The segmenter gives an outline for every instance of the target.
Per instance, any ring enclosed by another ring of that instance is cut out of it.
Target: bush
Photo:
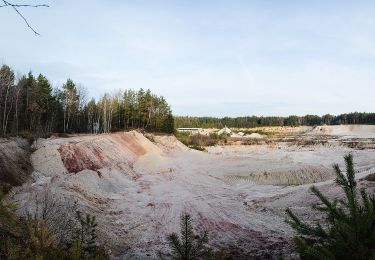
[[[213,146],[227,142],[226,141],[226,137],[217,135],[216,133],[211,133],[208,137],[207,135],[195,134],[191,135],[190,133],[186,132],[180,132],[176,134],[177,139],[187,146],[191,147],[192,146],[198,147]]]
[[[314,226],[304,223],[289,209],[286,210],[288,217],[287,222],[298,232],[294,239],[296,243],[299,254],[302,259],[374,259],[375,255],[375,198],[368,195],[366,191],[362,188],[358,193],[353,164],[353,159],[352,155],[345,156],[346,168],[346,174],[344,175],[337,164],[333,166],[337,176],[335,182],[341,187],[345,194],[345,199],[335,199],[331,201],[321,193],[319,189],[313,186],[311,190],[319,199],[324,206],[313,205],[313,209],[317,210],[325,214],[328,223],[319,223]]]
[[[265,136],[272,136],[276,134],[275,132],[267,131],[260,129],[242,129],[241,132],[243,132],[245,134],[250,135],[254,133],[255,133]]]
[[[16,134],[11,134],[8,136],[15,137],[21,137],[25,139],[29,142],[30,146],[35,140],[37,140],[39,137],[37,133],[30,132],[28,131],[23,131]]]
[[[0,195],[0,259],[36,259],[40,260],[47,259],[107,259],[109,258],[104,248],[97,243],[96,230],[97,224],[94,217],[87,214],[83,217],[81,213],[77,213],[77,218],[78,224],[75,231],[76,236],[68,240],[69,242],[63,242],[59,241],[58,236],[49,226],[46,219],[38,218],[37,215],[31,216],[29,213],[26,218],[19,218],[14,212],[15,207],[9,204],[4,201],[4,196]],[[66,222],[63,215],[61,220]]]

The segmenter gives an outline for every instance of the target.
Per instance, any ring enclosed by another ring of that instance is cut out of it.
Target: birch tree
[[[12,1],[4,0],[0,0],[0,8],[8,8],[13,9],[16,13],[25,23],[28,28],[36,35],[40,35],[37,31],[29,22],[20,9],[23,8],[32,8],[45,7],[49,7],[48,5],[44,4],[25,4],[15,3]]]
[[[5,65],[3,65],[0,70],[0,106],[2,110],[1,117],[2,129],[2,135],[5,136],[7,132],[7,128],[9,119],[9,117],[13,104],[13,96],[14,82],[15,76],[14,78],[14,73],[10,68],[9,66]]]

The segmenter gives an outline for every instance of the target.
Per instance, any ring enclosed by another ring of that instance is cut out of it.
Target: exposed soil
[[[309,206],[315,198],[307,191],[313,182],[331,197],[340,196],[340,192],[332,182],[332,163],[338,163],[343,166],[343,155],[353,152],[358,179],[375,173],[374,150],[369,148],[373,145],[372,128],[360,127],[357,134],[357,128],[339,126],[339,130],[328,131],[308,127],[287,128],[285,136],[267,137],[245,145],[235,145],[207,147],[207,152],[201,152],[187,148],[171,136],[156,136],[145,138],[142,134],[134,132],[63,138],[40,139],[34,144],[36,151],[31,155],[34,168],[34,179],[15,192],[14,199],[21,208],[28,206],[35,192],[47,186],[60,194],[76,198],[81,209],[97,215],[102,238],[111,249],[113,256],[119,259],[154,259],[158,250],[167,251],[166,235],[178,231],[180,215],[184,212],[191,213],[194,228],[208,230],[211,245],[227,252],[230,259],[270,259],[280,255],[291,257],[293,250],[292,237],[294,232],[285,222],[285,209],[290,206],[300,215],[310,220],[319,216],[312,215]],[[373,182],[363,180],[363,185],[370,189]],[[345,144],[348,140],[359,144],[354,146]],[[278,134],[284,129],[278,128]]]
[[[11,187],[20,185],[28,179],[30,175],[32,170],[32,166],[30,162],[30,146],[27,140],[19,138],[5,139],[0,139],[0,192],[7,192]]]
[[[103,153],[96,147],[88,147],[90,148],[80,146],[75,143],[65,144],[60,146],[59,150],[62,161],[65,167],[69,173],[76,173],[85,170],[91,170],[96,172],[100,169],[109,166],[109,160],[103,156]]]

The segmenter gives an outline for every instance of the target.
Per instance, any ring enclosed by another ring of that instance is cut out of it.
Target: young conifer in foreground
[[[196,259],[209,259],[212,255],[212,250],[207,246],[208,240],[208,235],[207,231],[204,231],[199,235],[194,234],[193,228],[191,222],[191,216],[188,214],[184,214],[181,216],[181,220],[180,227],[181,225],[180,237],[175,233],[170,234],[167,238],[169,243],[169,246],[171,250],[171,254],[167,259],[189,260]],[[163,254],[159,252],[159,257],[162,259],[166,258]]]
[[[67,239],[72,242],[65,243],[57,239],[57,233],[54,233],[50,226],[48,226],[46,220],[35,215],[28,214],[27,217],[20,217],[15,214],[15,206],[7,202],[4,196],[0,192],[0,259],[36,259],[40,260],[53,259],[90,260],[102,260],[109,259],[109,255],[105,249],[97,240],[97,223],[95,217],[88,214],[83,214],[77,211],[77,226],[74,227],[75,236]]]
[[[317,205],[312,206],[314,209],[326,214],[328,225],[323,228],[324,223],[319,223],[315,226],[310,225],[303,222],[289,209],[286,210],[288,217],[287,222],[298,232],[294,239],[296,243],[299,254],[302,259],[374,259],[375,255],[375,200],[374,196],[369,196],[367,192],[363,189],[358,190],[356,186],[355,175],[353,164],[353,156],[350,154],[345,156],[346,170],[345,176],[337,164],[333,166],[336,173],[336,184],[340,186],[345,194],[345,198],[331,200],[322,194],[319,189],[313,186],[311,190],[319,199],[323,206]]]

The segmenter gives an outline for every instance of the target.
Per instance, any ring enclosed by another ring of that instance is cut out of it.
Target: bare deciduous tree
[[[78,224],[77,220],[75,216],[78,209],[77,201],[70,197],[59,196],[56,192],[53,192],[47,185],[43,189],[39,190],[34,194],[35,198],[33,202],[34,206],[32,211],[28,210],[29,211],[24,212],[24,215],[28,215],[35,219],[39,219],[44,221],[50,230],[52,230],[55,235],[55,239],[59,242],[64,243],[72,243],[73,237]]]
[[[1,0],[0,2],[4,3],[2,4],[0,4],[0,8],[5,7],[9,7],[13,9],[22,19],[30,30],[36,35],[40,35],[30,24],[20,10],[20,8],[27,7],[37,8],[40,7],[49,7],[49,5],[43,4],[32,5],[30,4],[16,4],[6,0]]]

